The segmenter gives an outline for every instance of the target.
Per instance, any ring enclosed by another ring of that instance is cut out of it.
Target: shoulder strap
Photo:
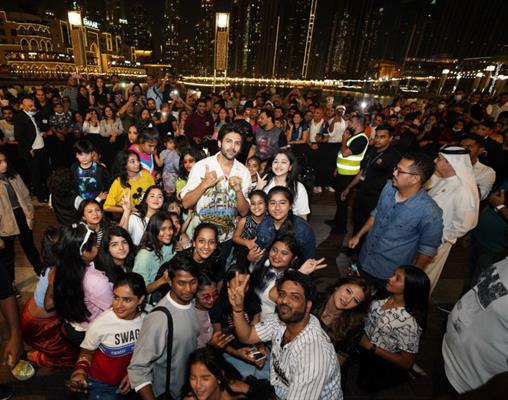
[[[172,353],[173,331],[173,321],[172,316],[169,310],[166,307],[160,306],[154,308],[151,312],[160,311],[166,314],[168,326],[168,330],[166,348],[167,357],[166,366],[166,371],[165,394],[165,399],[171,399],[170,386],[171,371]]]

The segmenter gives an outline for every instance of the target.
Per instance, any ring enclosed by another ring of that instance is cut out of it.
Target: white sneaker
[[[313,189],[313,193],[315,194],[322,193],[322,188],[319,186],[315,186]]]
[[[325,191],[333,193],[335,192],[334,188],[329,186],[326,186],[325,189]]]

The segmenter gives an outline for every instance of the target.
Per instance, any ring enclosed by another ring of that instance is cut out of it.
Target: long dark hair
[[[83,217],[84,219],[84,211],[86,207],[90,204],[94,204],[98,206],[100,209],[102,213],[102,218],[100,224],[100,229],[104,229],[110,226],[112,224],[111,223],[107,218],[103,209],[101,205],[97,200],[93,199],[87,199],[82,201],[79,205],[77,212],[77,216],[80,222],[84,222]]]
[[[406,311],[414,317],[424,332],[427,318],[428,302],[430,291],[430,281],[426,273],[419,268],[411,265],[403,265],[398,268],[404,270],[404,302]]]
[[[138,211],[137,214],[141,219],[143,221],[147,214],[148,209],[147,200],[149,194],[152,190],[156,189],[160,190],[163,196],[163,203],[160,209],[164,209],[167,201],[167,197],[163,188],[157,185],[152,185],[146,190],[140,203],[137,207]]]
[[[60,230],[50,225],[44,232],[43,237],[41,243],[41,249],[42,271],[35,271],[39,275],[44,275],[47,268],[53,267],[57,265],[57,258],[55,257],[54,248],[60,237]]]
[[[351,309],[343,310],[339,317],[327,330],[327,332],[334,343],[337,343],[345,339],[348,333],[358,328],[364,324],[365,318],[369,311],[371,300],[371,291],[366,281],[360,277],[352,275],[338,280],[327,292],[322,302],[316,310],[315,314],[319,319],[323,312],[330,298],[334,295],[336,290],[342,286],[347,284],[356,285],[363,291],[365,298],[359,305]]]
[[[85,296],[83,286],[83,280],[87,266],[82,257],[83,251],[91,251],[96,242],[96,234],[91,232],[87,241],[83,243],[90,229],[84,224],[80,223],[69,226],[62,227],[61,235],[55,247],[55,254],[57,260],[54,283],[54,302],[57,313],[63,318],[71,322],[86,322],[90,314],[84,302]]]
[[[198,349],[191,353],[189,357],[187,376],[186,382],[182,390],[182,398],[192,393],[194,393],[190,384],[190,377],[191,369],[194,364],[200,363],[204,365],[216,379],[221,390],[225,391],[232,396],[236,396],[240,394],[236,392],[230,387],[229,382],[237,380],[241,381],[242,377],[236,369],[224,359],[222,352],[210,346],[206,346],[206,347]]]
[[[278,236],[287,235],[294,235],[293,219],[298,217],[293,216],[292,207],[294,200],[294,196],[290,189],[286,187],[282,186],[275,186],[268,192],[267,199],[267,211],[268,209],[268,205],[272,197],[276,194],[283,194],[286,198],[290,204],[289,212],[287,217],[282,224],[278,232]]]
[[[158,236],[164,221],[169,220],[170,223],[174,232],[175,230],[174,225],[168,212],[164,210],[159,210],[151,217],[148,223],[145,231],[142,237],[139,245],[139,249],[144,249],[155,252],[156,256],[160,259],[162,258],[162,252],[163,244],[159,241]],[[173,233],[172,244],[174,243],[175,238],[175,234]]]
[[[293,195],[293,198],[296,198],[297,194],[298,181],[299,171],[299,165],[296,156],[289,150],[283,149],[279,149],[275,154],[269,163],[268,174],[268,183],[276,176],[273,172],[272,167],[273,162],[278,154],[284,154],[288,159],[290,164],[291,170],[288,171],[286,179],[286,185]]]
[[[6,153],[3,149],[0,149],[0,154],[4,156],[6,160],[7,166],[7,170],[5,174],[4,175],[8,178],[14,178],[17,174],[15,170],[14,170],[10,161]]]
[[[131,155],[135,155],[139,162],[140,160],[139,155],[135,152],[131,150],[128,150],[121,153],[119,174],[118,176],[122,187],[129,188],[131,187],[129,181],[128,173],[127,172],[127,168],[128,160]]]
[[[229,269],[226,274],[224,283],[221,288],[220,295],[218,301],[221,304],[224,315],[228,316],[232,316],[232,309],[228,299],[228,284],[231,280],[235,278],[236,274],[250,275],[248,268],[246,266],[239,264],[233,264]],[[255,293],[254,288],[252,281],[249,283],[249,287],[245,295],[244,304],[248,304],[252,306],[259,304],[260,301],[258,297]]]
[[[110,282],[115,283],[124,272],[123,270],[116,265],[109,251],[109,245],[113,236],[125,238],[129,247],[129,252],[124,262],[123,268],[127,271],[132,271],[135,257],[135,247],[129,234],[125,229],[117,225],[111,225],[106,229],[96,258],[94,262],[96,269],[104,271]]]
[[[196,162],[200,161],[203,157],[200,151],[192,147],[191,147],[186,150],[186,151],[182,153],[180,157],[179,168],[179,177],[183,179],[188,179],[189,172],[185,169],[184,164],[184,156],[189,155],[196,160]]]

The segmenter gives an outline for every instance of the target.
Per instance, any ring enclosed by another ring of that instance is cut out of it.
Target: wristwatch
[[[504,204],[499,204],[501,205],[496,205],[498,206],[494,207],[494,211],[497,213],[501,212],[499,211],[506,207]]]

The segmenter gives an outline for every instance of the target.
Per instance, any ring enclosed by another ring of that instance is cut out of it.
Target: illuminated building
[[[96,74],[110,74],[114,73],[127,76],[141,76],[146,72],[136,58],[136,49],[123,43],[122,37],[100,30],[96,21],[79,17],[79,33],[83,46],[84,53],[79,53],[82,63],[75,60],[76,54],[73,50],[72,28],[69,21],[53,18],[49,19],[31,14],[19,13],[8,13],[0,10],[0,62],[3,72],[25,78],[46,80],[55,79],[62,79],[75,71]]]
[[[195,68],[196,72],[202,74],[209,74],[213,72],[213,54],[214,48],[213,43],[215,24],[215,16],[213,12],[213,0],[201,0],[200,17],[196,27],[195,58],[196,63]]]

